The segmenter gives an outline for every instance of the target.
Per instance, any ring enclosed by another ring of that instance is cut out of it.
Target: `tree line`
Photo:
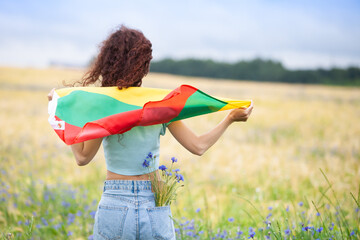
[[[167,58],[159,61],[155,61],[151,63],[150,71],[153,72],[167,73],[179,75],[227,79],[242,80],[265,81],[292,83],[300,83],[323,84],[337,85],[360,86],[360,68],[358,67],[339,68],[307,70],[288,70],[279,62],[271,60],[256,59],[249,61],[240,61],[233,63],[218,62],[211,60],[188,59],[180,60],[175,60]]]

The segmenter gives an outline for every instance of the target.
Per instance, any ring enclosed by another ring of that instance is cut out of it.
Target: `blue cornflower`
[[[150,166],[150,161],[149,161],[145,159],[142,165],[145,169],[146,168]]]
[[[151,152],[149,152],[147,156],[147,158],[153,158],[153,156]]]
[[[286,209],[287,212],[289,212],[289,206],[287,206]]]
[[[272,213],[269,213],[266,218],[267,219],[269,219],[272,215]]]
[[[188,230],[195,230],[195,227],[192,225],[190,225],[185,228]]]
[[[90,212],[91,217],[94,218],[95,218],[96,211],[91,211],[93,212]]]
[[[163,171],[164,171],[168,168],[164,165],[160,165],[162,166],[159,166],[159,169]]]
[[[355,231],[353,231],[350,233],[350,237],[351,236],[355,235]]]
[[[268,206],[268,210],[270,210],[270,211],[274,208],[270,206],[269,208]]]
[[[182,175],[180,174],[176,174],[176,178],[178,182],[183,181],[184,181],[184,179]]]
[[[226,237],[227,235],[227,231],[225,229],[223,232],[223,236]]]
[[[264,223],[265,223],[267,227],[265,228],[268,229],[271,227],[271,221],[266,220]]]
[[[42,216],[41,220],[44,226],[48,226],[48,224],[45,218],[43,217]]]
[[[73,223],[75,219],[75,215],[71,213],[70,214],[69,212],[67,221],[68,225],[69,225]]]
[[[79,209],[78,212],[75,214],[78,216],[82,216],[82,213]]]
[[[243,231],[238,231],[237,234],[239,236],[243,234]]]
[[[299,202],[298,204],[300,207],[303,206],[303,202]]]
[[[173,157],[171,158],[172,162],[173,163],[177,162],[177,158]]]
[[[49,200],[49,194],[46,192],[44,195],[44,200],[47,201]]]
[[[290,229],[286,229],[285,231],[284,229],[284,232],[287,236],[288,235],[292,232],[291,231]]]
[[[67,235],[67,236],[71,236],[73,234],[70,230]]]
[[[65,201],[62,201],[62,206],[67,208],[68,207],[72,206],[71,205],[71,204]]]
[[[254,230],[253,232],[253,228],[251,226],[249,229],[249,235],[248,239],[253,238],[254,238],[255,234],[256,234]]]
[[[316,214],[316,216],[320,216],[321,215],[318,211]]]
[[[18,225],[21,225],[22,223],[22,221],[18,221]]]
[[[254,238],[254,237],[256,233],[254,232],[250,232],[249,235],[248,239],[253,238]]]
[[[56,230],[60,228],[61,226],[60,222],[59,224],[54,225],[53,228]]]
[[[323,228],[324,227],[321,227],[316,230],[316,231],[320,233],[322,232]]]
[[[200,210],[202,209],[198,208],[196,209],[196,213],[200,212]]]
[[[203,234],[205,232],[203,231],[199,231],[198,234]]]
[[[228,218],[229,223],[230,222],[234,222],[234,218],[233,217],[229,217],[231,218]]]
[[[176,173],[180,171],[180,169],[174,169],[173,172],[177,172]]]

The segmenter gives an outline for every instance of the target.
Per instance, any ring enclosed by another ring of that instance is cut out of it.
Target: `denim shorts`
[[[151,181],[115,180],[106,180],[104,186],[104,190],[95,215],[94,233],[93,235],[94,239],[118,240],[119,239],[130,240],[134,239],[139,240],[150,240],[155,239],[162,240],[175,239],[175,234],[171,211],[169,206],[161,207],[155,207],[154,195],[151,189]]]

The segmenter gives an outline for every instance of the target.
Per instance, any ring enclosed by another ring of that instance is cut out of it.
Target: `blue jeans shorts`
[[[93,235],[94,239],[118,240],[122,239],[131,240],[150,240],[155,239],[162,240],[175,239],[175,234],[171,211],[169,206],[161,207],[155,207],[154,195],[151,189],[151,181],[113,180],[106,180],[104,186],[104,190],[95,215],[94,233]]]

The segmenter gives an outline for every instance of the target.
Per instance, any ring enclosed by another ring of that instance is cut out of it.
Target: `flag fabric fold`
[[[55,90],[53,97],[48,106],[49,118],[49,122],[52,127],[60,138],[68,145],[115,134],[120,134],[125,132],[136,126],[146,126],[171,122],[191,117],[214,112],[237,108],[245,108],[251,105],[251,100],[247,100],[237,101],[233,100],[216,98],[209,95],[190,85],[182,85],[174,90],[138,87],[131,87],[126,89],[120,90],[116,87],[82,87],[66,88]]]

